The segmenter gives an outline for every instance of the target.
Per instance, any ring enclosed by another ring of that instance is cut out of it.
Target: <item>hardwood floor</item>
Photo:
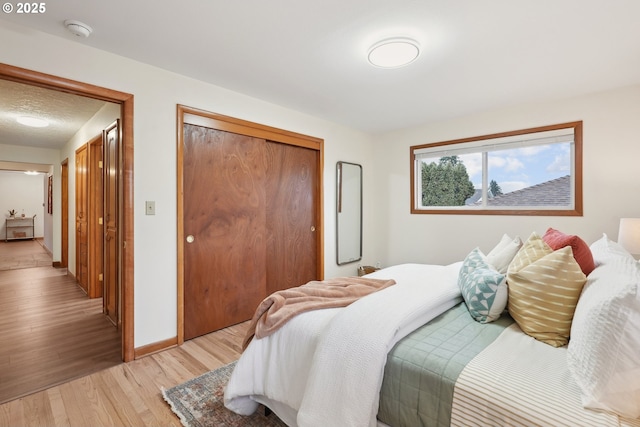
[[[0,402],[5,402],[102,369],[122,363],[120,334],[102,313],[102,299],[89,299],[64,269],[58,269],[48,266],[0,271]]]
[[[0,270],[10,270],[52,265],[52,255],[44,247],[43,242],[39,239],[33,240],[16,240],[5,242],[4,240],[0,241]]]
[[[120,339],[115,329],[101,313],[102,299],[90,300],[66,273],[66,269],[56,269],[51,266],[0,271],[0,403],[0,426],[69,426],[181,426],[180,421],[161,396],[161,387],[169,388],[237,359],[241,352],[241,344],[248,322],[193,339],[178,347],[159,352],[125,364],[120,362]],[[8,249],[11,256],[23,252],[12,242],[6,246],[0,245],[0,259],[8,253],[2,249]]]
[[[178,426],[182,424],[162,398],[161,387],[169,388],[237,359],[241,351],[240,345],[249,322],[245,322],[189,341],[181,346],[159,352],[125,364],[121,364],[31,395],[0,405],[0,426]]]

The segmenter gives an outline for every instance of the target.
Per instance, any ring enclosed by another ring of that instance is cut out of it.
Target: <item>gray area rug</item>
[[[236,362],[229,364],[166,390],[162,390],[163,397],[170,405],[173,412],[177,414],[184,426],[189,427],[286,427],[285,423],[280,420],[275,414],[265,415],[265,409],[262,405],[252,416],[241,416],[224,407],[224,389],[232,372]]]

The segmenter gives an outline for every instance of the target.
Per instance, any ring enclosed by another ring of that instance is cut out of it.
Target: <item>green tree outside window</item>
[[[463,206],[466,200],[474,194],[475,190],[473,184],[470,180],[465,166],[458,156],[445,156],[440,158],[438,163],[422,163],[422,202],[424,206]]]

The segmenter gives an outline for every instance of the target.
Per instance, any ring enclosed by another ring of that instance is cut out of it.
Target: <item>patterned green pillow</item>
[[[481,323],[487,323],[497,320],[505,309],[507,302],[508,290],[506,284],[506,275],[498,272],[493,266],[488,263],[484,254],[477,247],[465,258],[459,274],[458,283],[463,297],[471,315],[475,320]]]

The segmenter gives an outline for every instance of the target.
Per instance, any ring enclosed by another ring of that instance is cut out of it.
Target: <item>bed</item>
[[[542,237],[534,233],[524,242],[505,235],[486,256],[477,247],[462,261],[447,265],[402,264],[377,271],[365,277],[395,280],[396,284],[364,297],[345,307],[310,311],[297,315],[268,337],[252,340],[238,361],[225,391],[225,406],[240,414],[252,414],[262,403],[278,415],[288,426],[436,426],[535,425],[640,426],[640,297],[637,290],[640,279],[639,263],[605,235],[589,247],[579,238],[550,229]]]

